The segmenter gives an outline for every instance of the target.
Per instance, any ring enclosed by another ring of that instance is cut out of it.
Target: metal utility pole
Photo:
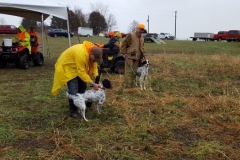
[[[149,14],[148,16],[148,20],[147,18],[148,26],[148,34],[149,32]]]
[[[176,39],[176,21],[177,15],[177,11],[175,11],[175,36],[174,34],[175,38],[173,39]]]

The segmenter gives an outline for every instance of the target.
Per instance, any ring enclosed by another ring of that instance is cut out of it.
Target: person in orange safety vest
[[[31,53],[30,37],[29,33],[26,31],[22,25],[21,24],[18,28],[18,32],[19,31],[16,36],[15,39],[16,39],[15,43],[19,43],[21,46],[25,46],[29,49],[29,53]]]

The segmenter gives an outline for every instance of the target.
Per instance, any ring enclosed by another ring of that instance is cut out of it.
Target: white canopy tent
[[[66,6],[63,6],[56,2],[51,1],[47,0],[41,0],[37,1],[31,0],[25,0],[21,1],[15,0],[0,0],[0,13],[3,14],[12,15],[21,17],[41,22],[42,24],[42,43],[43,51],[44,53],[43,33],[43,21],[47,19],[50,15],[66,20],[67,20],[67,25],[68,35],[69,33],[69,24],[67,8]],[[68,37],[69,46],[71,46],[70,34]]]

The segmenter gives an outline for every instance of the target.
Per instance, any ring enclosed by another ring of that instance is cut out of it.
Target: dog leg
[[[102,110],[103,104],[97,104],[97,108],[98,114],[101,114]]]
[[[143,80],[143,89],[146,90],[147,80],[147,76],[145,76]]]
[[[140,87],[141,90],[143,90],[143,79],[142,75],[139,79]]]

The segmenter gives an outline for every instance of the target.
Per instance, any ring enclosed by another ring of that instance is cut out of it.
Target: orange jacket
[[[39,44],[39,38],[37,33],[35,32],[30,32],[32,31],[28,32],[31,38],[31,36],[34,36],[35,38],[35,43]],[[32,43],[32,40],[31,41]]]

